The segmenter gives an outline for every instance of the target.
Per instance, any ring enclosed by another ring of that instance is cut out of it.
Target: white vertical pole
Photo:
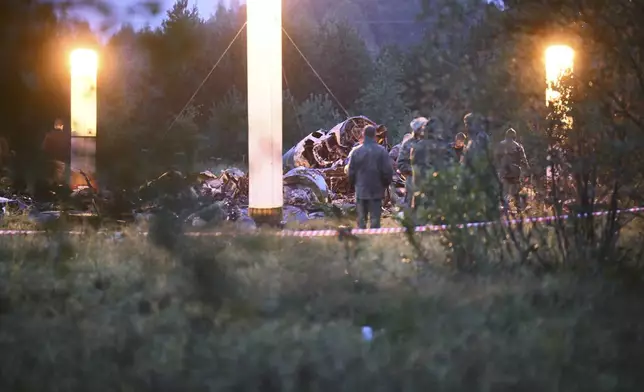
[[[249,214],[257,223],[278,224],[282,221],[283,198],[282,147],[282,36],[282,7],[281,0],[247,0],[247,59],[248,81],[248,124],[249,128],[248,141],[249,189]]]

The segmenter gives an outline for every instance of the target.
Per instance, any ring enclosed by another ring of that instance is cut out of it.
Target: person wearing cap
[[[396,163],[397,169],[405,179],[405,187],[406,191],[405,198],[405,204],[410,208],[414,192],[413,187],[413,170],[411,162],[411,150],[417,143],[425,137],[425,128],[429,121],[426,117],[418,117],[410,122],[410,127],[412,131],[412,137],[402,144]]]
[[[503,193],[504,207],[509,208],[510,201],[514,202],[518,209],[522,208],[520,197],[521,185],[522,169],[528,169],[529,165],[525,153],[524,147],[516,141],[517,137],[517,133],[513,128],[509,128],[506,132],[505,139],[499,143],[495,153],[495,162],[497,166],[499,177],[502,183]]]
[[[358,220],[358,227],[362,229],[366,228],[368,219],[370,228],[379,228],[382,209],[382,203],[386,190],[392,182],[393,174],[393,168],[386,149],[376,142],[376,128],[370,125],[364,128],[362,145],[352,151],[351,161],[348,170],[349,181],[355,187],[356,205]]]

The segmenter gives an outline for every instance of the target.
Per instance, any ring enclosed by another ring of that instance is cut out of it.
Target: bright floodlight
[[[559,99],[560,97],[560,93],[555,87],[563,77],[569,75],[573,72],[574,56],[574,51],[571,47],[564,45],[554,45],[547,48],[545,52],[546,80],[547,84],[546,95],[546,104],[548,104]]]
[[[281,0],[247,0],[247,61],[248,83],[248,122],[249,132],[248,137],[249,159],[249,213],[257,222],[281,222],[283,203],[282,138],[282,39]]]
[[[70,57],[71,69],[71,130],[73,136],[86,137],[96,137],[97,123],[97,81],[98,55],[95,51],[87,49],[77,49],[72,52]]]
[[[93,187],[97,189],[96,174],[96,158],[97,114],[97,86],[98,56],[97,52],[87,49],[77,49],[72,52],[70,57],[71,73],[71,167],[72,171],[69,185],[74,189],[79,186],[88,185],[85,179],[80,173],[81,171],[87,175]]]

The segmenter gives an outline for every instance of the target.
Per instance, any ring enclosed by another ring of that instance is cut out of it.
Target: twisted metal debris
[[[71,193],[60,188],[54,192],[56,200],[37,203],[26,196],[13,195],[0,203],[6,208],[10,206],[19,210],[28,210],[31,217],[39,221],[54,219],[64,211],[81,211],[78,215],[86,214],[90,211],[105,218],[145,221],[160,212],[169,213],[186,224],[197,227],[229,221],[253,224],[247,213],[249,183],[248,174],[242,170],[232,167],[215,174],[209,171],[186,175],[177,171],[168,171],[157,178],[147,182],[134,191],[104,191],[99,194],[90,187],[81,188]],[[345,168],[350,150],[360,142],[364,127],[371,125],[377,127],[377,142],[389,150],[386,128],[363,116],[356,116],[339,123],[329,130],[318,130],[305,137],[283,155],[284,213],[284,221],[303,221],[323,216],[331,210],[335,214],[342,214],[355,207],[354,191],[349,183]],[[399,178],[394,180],[398,187],[390,192],[390,206],[399,199],[403,181]]]

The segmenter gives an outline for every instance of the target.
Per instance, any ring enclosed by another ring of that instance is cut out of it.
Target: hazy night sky
[[[119,29],[120,25],[128,23],[133,25],[136,28],[141,28],[147,25],[154,27],[159,26],[167,12],[177,0],[161,0],[161,11],[155,16],[150,16],[136,15],[138,16],[127,15],[126,10],[128,6],[136,3],[136,0],[111,0],[117,12],[117,19],[112,23],[116,25],[105,33],[101,34],[102,38],[106,39],[113,33]],[[207,18],[214,13],[219,3],[229,4],[231,0],[189,0],[190,5],[196,4],[201,16]],[[106,22],[104,18],[94,12],[79,12],[75,13],[89,21],[95,31],[99,33],[99,28],[102,22]],[[490,3],[494,3],[503,8],[503,0],[485,0]],[[242,4],[246,2],[245,0],[237,0]]]
[[[161,0],[161,12],[155,16],[149,16],[137,15],[135,16],[127,15],[126,9],[129,5],[137,3],[135,0],[112,0],[117,14],[117,26],[109,30],[112,32],[118,30],[119,25],[129,23],[138,29],[148,24],[154,27],[158,26],[164,18],[168,9],[170,9],[176,0]],[[202,17],[207,18],[216,10],[219,0],[188,0],[191,5],[196,4]],[[78,11],[76,14],[88,20],[92,26],[94,30],[98,32],[101,23],[106,21],[104,18],[95,12],[87,11]],[[223,0],[226,5],[230,0]],[[105,33],[106,37],[111,33]],[[242,3],[245,1],[239,1]]]

